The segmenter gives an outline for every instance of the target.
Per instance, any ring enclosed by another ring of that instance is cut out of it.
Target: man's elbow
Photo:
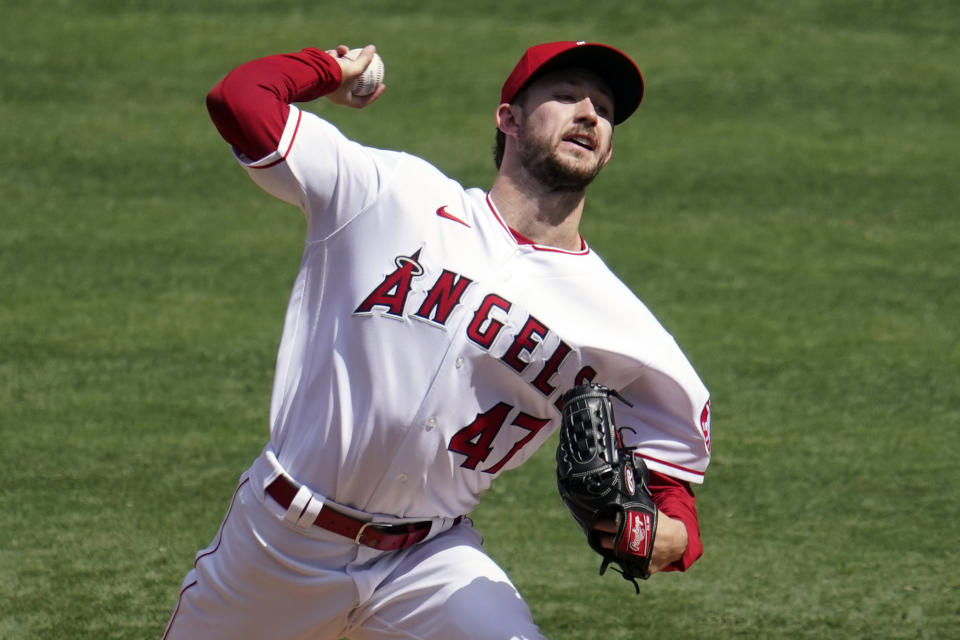
[[[206,105],[208,113],[214,123],[222,122],[229,116],[229,110],[223,86],[224,82],[220,81],[206,94]]]

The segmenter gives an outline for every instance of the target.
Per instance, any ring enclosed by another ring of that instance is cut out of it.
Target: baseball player
[[[382,96],[383,84],[370,96],[353,95],[351,85],[373,59],[373,45],[351,60],[344,45],[327,51],[311,48],[248,62],[229,73],[207,96],[211,117],[246,172],[266,192],[300,208],[306,221],[304,254],[287,309],[272,394],[269,443],[241,477],[220,529],[186,576],[164,638],[355,638],[542,638],[515,585],[483,550],[480,536],[467,516],[496,477],[526,461],[557,427],[563,390],[590,380],[614,388],[633,405],[618,407],[617,421],[650,470],[650,487],[659,512],[650,572],[687,569],[702,551],[691,483],[702,483],[710,453],[708,392],[671,336],[578,233],[587,187],[611,157],[613,130],[636,110],[644,93],[642,76],[628,56],[604,44],[556,41],[528,48],[504,83],[496,112],[498,173],[491,189],[465,188],[419,157],[364,146],[344,137],[333,124],[293,105],[321,98],[363,109]],[[607,548],[615,543],[616,522],[599,524]],[[536,517],[520,525],[536,533]]]

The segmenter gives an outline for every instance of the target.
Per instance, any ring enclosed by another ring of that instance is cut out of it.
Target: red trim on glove
[[[649,474],[649,486],[654,502],[661,511],[669,517],[681,520],[685,525],[688,536],[687,548],[681,559],[663,569],[663,571],[685,571],[702,555],[703,551],[694,494],[689,483],[665,475],[651,470]]]
[[[275,55],[251,61],[239,66],[224,77],[207,95],[207,107],[211,118],[223,138],[251,160],[258,160],[276,151],[287,121],[290,103],[311,101],[337,89],[343,80],[339,63],[326,52],[313,48],[307,48],[297,53]]]

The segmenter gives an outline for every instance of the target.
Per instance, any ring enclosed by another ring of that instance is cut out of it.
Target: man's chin
[[[601,167],[598,163],[581,158],[563,158],[562,156],[549,163],[545,174],[550,176],[551,180],[546,184],[555,190],[562,191],[582,191],[598,176]]]
[[[521,159],[521,163],[534,178],[550,191],[559,192],[576,192],[585,190],[598,174],[602,165],[588,149],[568,143],[563,143],[553,148],[551,153],[540,155],[533,154]]]

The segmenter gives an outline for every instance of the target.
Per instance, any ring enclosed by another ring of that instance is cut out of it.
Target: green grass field
[[[261,193],[238,168],[205,114],[204,94],[228,69],[250,58],[310,46],[376,43],[386,62],[388,91],[372,110],[355,112],[319,102],[310,106],[365,143],[419,153],[468,185],[490,185],[493,118],[500,84],[523,49],[537,40],[578,39],[609,41],[633,55],[645,73],[648,94],[637,116],[617,131],[615,158],[589,196],[584,234],[676,336],[714,394],[714,460],[698,496],[706,554],[686,575],[661,575],[642,585],[640,598],[617,576],[604,576],[555,493],[551,447],[496,483],[474,516],[492,554],[512,576],[551,638],[960,638],[960,472],[957,430],[960,420],[960,117],[960,4],[946,0],[642,1],[471,2],[462,7],[438,0],[338,3],[237,0],[0,0],[0,614],[0,639],[159,638],[195,552],[213,537],[238,476],[265,442],[272,370],[286,299],[299,261],[304,225],[297,211]]]

